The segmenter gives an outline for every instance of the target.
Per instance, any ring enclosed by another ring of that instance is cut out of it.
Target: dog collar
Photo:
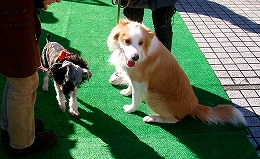
[[[38,68],[40,69],[45,72],[46,72],[60,61],[69,56],[73,55],[73,53],[71,53],[65,49],[61,51],[58,58],[57,62],[52,65],[48,68],[44,67],[41,63],[41,66]]]
[[[60,61],[69,56],[73,55],[73,53],[71,53],[65,49],[61,51],[59,56],[58,59]]]

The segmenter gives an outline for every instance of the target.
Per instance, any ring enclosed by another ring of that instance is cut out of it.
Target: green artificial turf
[[[41,92],[42,79],[40,81],[35,108],[35,117],[41,119],[45,124],[45,131],[53,131],[57,136],[57,141],[54,147],[44,152],[26,157],[35,159],[40,158],[57,158],[71,159],[69,158],[82,159],[88,158],[105,159],[113,158],[122,159],[132,159],[136,158],[145,159],[153,159],[162,158],[173,159],[177,158],[228,159],[248,158],[253,159],[258,157],[254,148],[249,141],[246,135],[248,133],[245,127],[235,127],[231,125],[208,125],[201,122],[190,117],[186,117],[181,121],[175,124],[147,124],[142,121],[142,118],[150,113],[144,102],[135,113],[128,114],[123,111],[123,105],[131,103],[131,98],[123,96],[119,94],[121,87],[114,87],[108,82],[110,75],[116,70],[107,62],[110,54],[106,44],[107,37],[116,23],[117,7],[112,5],[110,1],[104,0],[64,0],[59,4],[52,4],[47,11],[41,11],[41,18],[43,30],[40,45],[41,50],[45,44],[45,38],[46,34],[51,34],[51,40],[59,42],[71,52],[80,55],[88,61],[90,69],[93,75],[90,81],[81,85],[77,96],[78,100],[79,110],[81,114],[79,118],[74,118],[67,112],[63,112],[59,109],[54,88],[50,81],[49,92]],[[229,104],[231,103],[218,80],[179,14],[174,15],[173,31],[174,31],[172,52],[182,66],[189,78],[196,94],[202,104],[205,104],[213,107],[219,104]],[[144,24],[153,29],[150,10],[145,10]],[[0,145],[0,154],[1,158],[8,158],[7,149]],[[0,78],[1,90],[0,98],[3,92],[4,78],[1,74]],[[40,78],[43,73],[39,70]]]

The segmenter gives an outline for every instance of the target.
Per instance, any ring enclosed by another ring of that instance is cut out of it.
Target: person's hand
[[[43,0],[44,8],[44,10],[47,10],[48,9],[48,5],[49,5],[53,3],[58,2],[58,3],[62,0]]]

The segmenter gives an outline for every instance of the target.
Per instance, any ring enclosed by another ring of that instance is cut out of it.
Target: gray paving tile
[[[260,107],[254,107],[252,108],[257,115],[260,115]]]
[[[215,71],[216,76],[220,78],[226,77],[230,77],[230,76],[227,71]]]
[[[252,69],[249,64],[237,64],[237,65],[240,71],[241,69],[241,71],[244,70],[252,70]]]
[[[240,64],[247,63],[245,59],[243,58],[239,58],[242,56],[239,54],[229,54],[232,58],[233,60],[236,64]]]
[[[247,107],[243,106],[242,108],[240,107],[238,108],[243,114],[246,118],[247,120],[247,117],[256,117],[255,113],[253,113],[253,109],[251,107]]]
[[[229,73],[231,77],[244,77],[244,75],[239,71],[228,71],[228,73]],[[225,65],[225,67],[226,67],[226,66]]]
[[[259,96],[255,90],[241,90],[241,92],[245,98],[254,98],[252,97],[258,98]]]
[[[255,138],[259,138],[260,136],[260,127],[251,126],[253,127],[248,127],[248,128],[250,131],[253,137],[254,136]]]
[[[253,107],[260,107],[260,98],[247,98],[248,103]],[[259,115],[260,115],[260,114],[259,113]]]
[[[231,98],[233,99],[236,98],[234,99],[239,98],[237,99],[243,98],[243,97],[242,93],[238,90],[229,90],[225,92],[227,93],[227,95]]]
[[[224,66],[222,65],[214,65],[212,64],[211,66],[214,71],[222,70],[226,70]]]
[[[233,62],[232,58],[230,58],[228,54],[226,54],[220,53],[222,54],[217,54],[217,56],[219,57],[221,62],[222,62],[223,65],[227,65],[234,64],[234,60]],[[218,56],[218,55],[222,55],[220,56]]]
[[[247,79],[249,83],[250,84],[254,85],[255,84],[260,84],[260,80],[258,76],[257,78],[247,78]],[[260,105],[260,100],[259,103]],[[260,99],[260,98],[259,97],[259,99]]]
[[[244,76],[247,77],[257,77],[256,73],[252,70],[244,70],[242,71],[241,71]]]
[[[254,126],[252,127],[260,126],[260,122],[258,117],[247,117],[246,119],[248,126],[252,126],[250,127]],[[259,133],[260,133],[260,132],[259,131]],[[257,137],[257,136],[256,135],[256,137]]]
[[[230,78],[222,78],[220,77],[219,79],[221,84],[224,85],[234,85],[234,83],[232,79]]]
[[[223,66],[227,69],[225,70],[228,70],[228,72],[232,71],[230,72],[238,70],[238,67],[234,64],[227,64]]]
[[[249,82],[247,78],[233,78],[234,83],[237,85],[245,85],[249,84]]]

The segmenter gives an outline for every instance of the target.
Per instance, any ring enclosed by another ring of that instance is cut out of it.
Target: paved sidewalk
[[[248,123],[248,129],[251,134],[247,136],[255,148],[257,148],[260,157],[260,75],[260,0],[210,0],[180,0],[176,7],[192,34],[223,86],[229,97],[236,107],[238,107],[244,114]]]

